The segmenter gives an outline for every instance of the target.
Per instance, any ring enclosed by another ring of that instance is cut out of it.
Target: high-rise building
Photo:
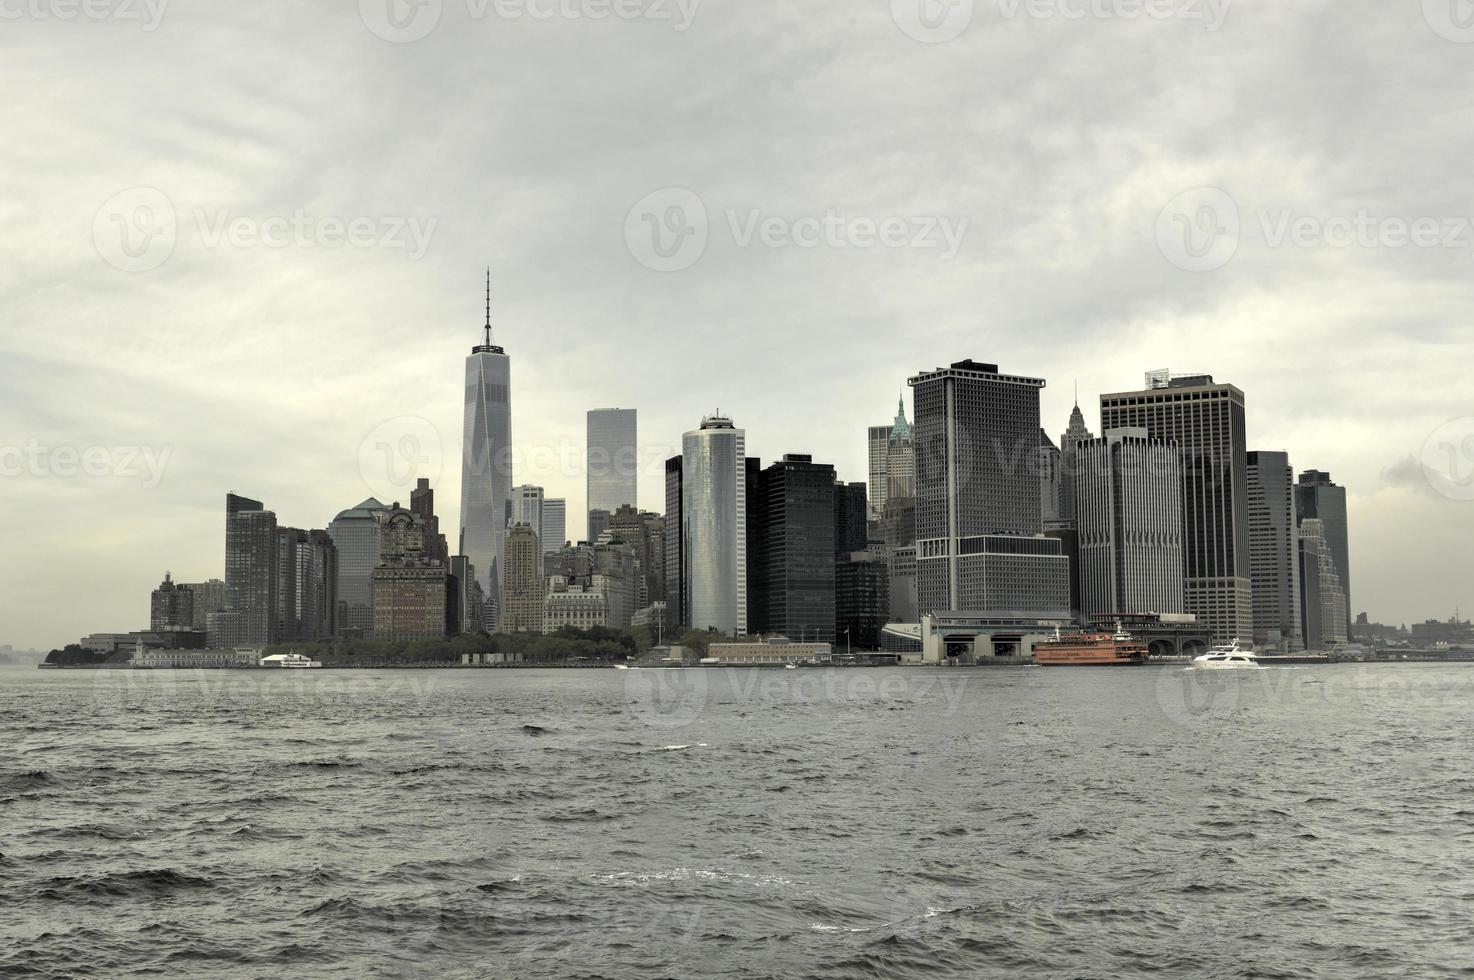
[[[1312,518],[1321,520],[1327,548],[1336,568],[1341,589],[1349,611],[1351,607],[1349,563],[1349,525],[1345,489],[1333,482],[1330,473],[1315,470],[1301,472],[1295,492],[1297,522]],[[1348,611],[1347,630],[1349,636],[1350,622]]]
[[[1303,648],[1299,548],[1295,512],[1293,473],[1287,452],[1251,451],[1247,455],[1247,482],[1251,577],[1253,590],[1254,642],[1257,649],[1288,651]]]
[[[587,489],[586,508],[590,514],[587,540],[593,544],[607,526],[608,517],[624,506],[637,506],[638,471],[639,467],[637,411],[614,408],[591,410],[587,414],[586,473]],[[605,512],[602,525],[596,529],[593,514],[596,510]]]
[[[542,520],[540,532],[540,541],[543,555],[547,555],[559,551],[567,543],[566,528],[566,519],[567,501],[562,498],[552,498],[543,500],[542,509]]]
[[[517,523],[509,532],[507,540],[505,595],[505,608],[500,630],[506,633],[543,633],[543,606],[545,595],[541,550],[538,535],[529,524]]]
[[[682,496],[680,509],[683,589],[689,623],[697,629],[712,628],[723,633],[744,633],[747,628],[747,535],[745,431],[735,427],[731,419],[718,415],[704,419],[699,429],[684,434],[681,473]]]
[[[880,649],[880,636],[889,616],[887,559],[867,551],[859,551],[845,556],[835,563],[835,642],[840,650],[874,651]]]
[[[601,508],[589,510],[587,518],[588,543],[592,544],[598,541],[603,534],[609,527],[612,517],[612,512]]]
[[[411,492],[410,510],[420,518],[425,528],[425,546],[426,556],[432,561],[447,565],[450,557],[448,543],[440,528],[434,505],[434,493],[427,478],[418,478],[416,489]]]
[[[635,549],[629,544],[615,538],[612,531],[605,538],[593,546],[592,587],[605,596],[607,605],[607,625],[616,629],[624,629],[630,626],[633,615],[640,606],[639,598],[640,586]]]
[[[1045,431],[1041,427],[1038,454],[1038,466],[1042,521],[1046,528],[1061,519],[1061,454],[1059,449]]]
[[[1184,612],[1181,477],[1177,448],[1170,440],[1150,437],[1144,429],[1107,429],[1101,437],[1076,444],[1075,509],[1080,567],[1081,609],[1086,619],[1114,615]]]
[[[877,547],[883,549],[887,565],[888,597],[887,605],[889,622],[919,623],[919,614],[917,591],[916,535],[916,502],[914,497],[889,499],[879,525],[881,542]]]
[[[327,532],[337,551],[337,599],[341,605],[341,617],[337,627],[342,635],[353,638],[369,638],[374,631],[373,584],[374,573],[381,561],[383,524],[391,509],[373,497],[339,513],[329,525]]]
[[[1317,518],[1303,518],[1298,529],[1300,554],[1302,633],[1308,650],[1329,650],[1349,637],[1346,625],[1345,598],[1332,550],[1326,535],[1324,522]]]
[[[1063,521],[1073,521],[1075,508],[1074,499],[1073,476],[1078,467],[1075,450],[1078,445],[1094,437],[1086,425],[1083,414],[1077,401],[1073,408],[1067,429],[1060,439],[1059,450],[1059,501],[1058,518]]]
[[[261,502],[230,493],[227,497],[226,548],[226,587],[228,608],[241,614],[241,643],[267,645],[276,639],[277,575],[277,526],[275,513],[265,510]]]
[[[664,546],[666,605],[666,621],[673,629],[690,625],[687,591],[682,507],[684,494],[683,456],[676,456],[665,460],[665,482],[666,504]]]
[[[1039,402],[1044,380],[999,373],[997,365],[965,360],[910,379],[915,402],[916,518],[918,602],[921,614],[953,612],[1027,619],[1063,619],[1069,616],[1069,569],[1059,540],[1043,536],[1040,497],[1034,460],[1039,441]]]
[[[151,594],[150,630],[155,632],[164,630],[184,628],[193,629],[195,620],[194,605],[194,595],[187,587],[173,583],[171,573],[167,572],[162,584]]]
[[[446,565],[430,560],[426,550],[426,528],[418,514],[401,508],[393,508],[385,514],[382,521],[380,560],[372,575],[373,638],[380,641],[405,642],[434,639],[445,635],[448,619],[448,575]]]
[[[541,540],[544,520],[545,494],[544,488],[533,485],[520,485],[512,490],[512,526],[519,524],[526,525],[539,539],[540,554],[542,549]]]
[[[482,610],[483,599],[478,581],[468,558],[464,556],[455,556],[450,559],[449,567],[447,617],[447,633],[453,635],[480,633],[484,628],[484,616]]]
[[[1230,384],[1218,384],[1208,375],[1175,376],[1163,371],[1149,373],[1145,390],[1101,395],[1102,428],[1145,428],[1151,437],[1175,440],[1181,457],[1186,611],[1211,630],[1215,643],[1253,635],[1253,609],[1247,505],[1247,461],[1244,392]]]
[[[854,552],[865,551],[868,545],[869,510],[866,483],[854,482],[846,484],[837,480],[834,487],[835,556],[837,561]]]
[[[490,275],[488,270],[486,319],[483,342],[475,347],[466,362],[465,399],[459,552],[471,560],[484,593],[488,628],[493,626],[502,602],[500,580],[513,481],[511,450],[510,394],[510,360],[504,349],[494,343],[491,325]]]
[[[868,496],[871,521],[878,521],[883,514],[886,501],[893,496],[914,496],[916,476],[914,456],[914,428],[906,419],[903,395],[899,400],[897,416],[890,425],[869,427],[867,437],[869,465]]]
[[[833,642],[835,625],[835,471],[832,465],[814,463],[810,455],[789,454],[760,472],[755,493],[748,496],[750,560],[757,574],[750,577],[748,592],[750,608],[760,610],[761,620],[750,615],[748,626],[755,632],[780,634],[801,642]]]
[[[226,590],[224,581],[220,579],[210,579],[204,582],[184,584],[179,587],[189,589],[192,595],[193,625],[194,630],[208,630],[207,618],[209,613],[221,611],[227,608]]]
[[[656,602],[665,602],[665,587],[664,520],[659,516],[628,505],[620,508],[612,517],[609,529],[615,540],[627,544],[633,549],[635,561],[637,608],[645,608]]]

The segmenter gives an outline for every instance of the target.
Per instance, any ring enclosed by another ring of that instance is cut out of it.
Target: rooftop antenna
[[[485,333],[485,341],[487,346],[493,346],[491,318],[491,270],[488,265],[486,275],[486,308]]]

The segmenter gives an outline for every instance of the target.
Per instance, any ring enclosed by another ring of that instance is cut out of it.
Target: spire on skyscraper
[[[486,315],[484,327],[484,342],[473,349],[473,353],[489,353],[504,354],[505,350],[495,344],[492,331],[491,312],[491,270],[488,265],[486,276]]]

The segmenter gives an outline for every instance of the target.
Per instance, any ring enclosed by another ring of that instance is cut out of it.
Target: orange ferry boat
[[[1036,644],[1034,654],[1037,664],[1047,666],[1084,666],[1137,665],[1145,662],[1148,654],[1147,645],[1126,632],[1118,623],[1115,633],[1092,632],[1064,635],[1057,629],[1054,638]]]

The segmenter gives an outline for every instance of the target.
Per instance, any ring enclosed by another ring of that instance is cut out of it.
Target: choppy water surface
[[[449,977],[1115,977],[1402,978],[1474,976],[1474,666],[1350,665],[1207,677],[1178,668],[782,671],[506,671],[235,673],[0,670],[0,976]]]

